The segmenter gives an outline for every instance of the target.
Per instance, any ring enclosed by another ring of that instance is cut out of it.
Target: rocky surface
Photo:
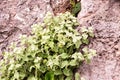
[[[81,26],[90,26],[94,27],[95,31],[95,37],[91,42],[89,46],[89,47],[97,50],[97,56],[93,58],[90,64],[85,64],[79,68],[79,71],[86,80],[119,80],[120,78],[120,25],[119,27],[120,23],[120,0],[81,0],[82,8],[81,12],[79,13],[78,18],[79,21]],[[42,22],[43,20],[43,18],[48,11],[55,14],[56,15],[57,13],[64,12],[69,8],[69,0],[0,0],[0,56],[2,52],[2,51],[6,49],[6,46],[10,44],[12,42],[18,41],[19,34],[25,34],[29,35],[31,31],[31,30],[30,26],[33,24]]]
[[[33,24],[42,22],[44,17],[48,11],[49,12],[56,14],[61,12],[65,12],[68,6],[69,0],[0,0],[0,56],[3,50],[6,50],[6,46],[10,44],[12,42],[18,41],[19,34],[24,34],[29,35],[31,30],[30,26]],[[67,3],[67,7],[66,5]]]
[[[58,14],[56,13],[61,13],[62,12],[63,13],[68,10],[70,9],[70,0],[51,0],[50,3],[53,11],[56,16]]]
[[[43,18],[48,11],[52,13],[52,9],[49,4],[50,0],[0,0],[0,52],[7,48],[5,47],[10,43],[14,41],[18,40],[19,33],[20,34],[25,34],[29,35],[30,33],[31,28],[29,27],[33,24],[38,23],[43,21]]]
[[[91,42],[89,46],[89,47],[97,50],[97,56],[93,58],[92,62],[88,65],[89,64],[84,64],[84,65],[80,67],[79,71],[86,80],[120,80],[120,13],[120,0],[81,0],[82,8],[81,12],[79,13],[78,18],[79,21],[82,26],[90,26],[94,27],[95,31],[95,37]]]
[[[52,12],[52,10],[49,3],[49,0],[0,0],[0,54],[2,50],[6,48],[7,45],[13,41],[17,40],[19,34],[30,34],[30,27],[31,25],[36,23],[38,22],[42,22],[43,18],[48,11]]]

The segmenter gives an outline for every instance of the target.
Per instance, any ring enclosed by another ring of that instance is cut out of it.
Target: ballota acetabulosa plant
[[[14,42],[9,48],[12,50],[4,52],[4,57],[0,62],[0,80],[72,80],[73,78],[73,70],[78,67],[80,66],[83,61],[88,61],[95,55],[96,51],[91,49],[86,48],[81,49],[82,51],[80,52],[79,50],[83,44],[88,44],[89,42],[88,37],[93,37],[93,31],[91,27],[86,28],[82,28],[80,33],[75,30],[75,27],[79,25],[78,24],[76,18],[72,16],[69,12],[67,12],[63,14],[58,14],[60,15],[53,17],[49,12],[46,16],[43,23],[39,24],[36,24],[32,26],[32,34],[33,35],[29,36],[24,35],[20,36],[21,41],[20,42],[19,47],[16,47],[16,45]],[[79,80],[78,73],[75,76],[76,80]]]

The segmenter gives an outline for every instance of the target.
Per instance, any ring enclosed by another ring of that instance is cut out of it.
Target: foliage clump
[[[30,36],[22,35],[21,38],[20,47],[16,47],[15,43],[13,43],[11,47],[9,52],[4,52],[4,60],[3,58],[0,62],[0,71],[1,77],[0,75],[0,80],[72,80],[73,74],[73,70],[79,66],[83,61],[87,60],[87,61],[95,54],[95,50],[90,49],[86,48],[83,48],[81,52],[79,50],[82,44],[87,44],[89,43],[88,38],[89,36],[93,36],[93,32],[92,28],[87,28],[89,29],[84,28],[80,29],[82,30],[81,33],[77,32],[74,28],[78,25],[76,18],[72,16],[69,12],[66,12],[66,13],[58,15],[59,16],[53,17],[49,12],[47,15],[44,20],[44,22],[40,24],[36,24],[32,26],[32,35]]]

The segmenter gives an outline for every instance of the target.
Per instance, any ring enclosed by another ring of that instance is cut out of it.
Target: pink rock
[[[95,32],[95,37],[91,42],[89,46],[91,48],[97,50],[97,56],[93,58],[93,59],[90,64],[84,64],[81,68],[80,66],[79,72],[81,72],[82,76],[86,78],[86,80],[120,80],[120,62],[119,49],[118,48],[116,49],[115,45],[120,46],[120,13],[120,9],[119,4],[120,6],[120,1],[118,0],[81,0],[82,8],[82,9],[78,16],[79,24],[80,22],[81,26],[88,26],[86,27],[92,26],[94,28]]]

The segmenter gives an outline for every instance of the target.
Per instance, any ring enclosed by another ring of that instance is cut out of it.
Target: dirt
[[[95,37],[91,42],[89,46],[91,48],[96,50],[97,52],[97,56],[93,58],[90,64],[86,64],[86,63],[82,66],[80,67],[79,71],[82,75],[82,76],[86,78],[86,80],[120,80],[120,13],[120,1],[118,0],[85,0],[81,0],[82,6],[82,11],[79,13],[78,17],[79,23],[80,21],[81,26],[92,26],[94,29],[95,33]]]

